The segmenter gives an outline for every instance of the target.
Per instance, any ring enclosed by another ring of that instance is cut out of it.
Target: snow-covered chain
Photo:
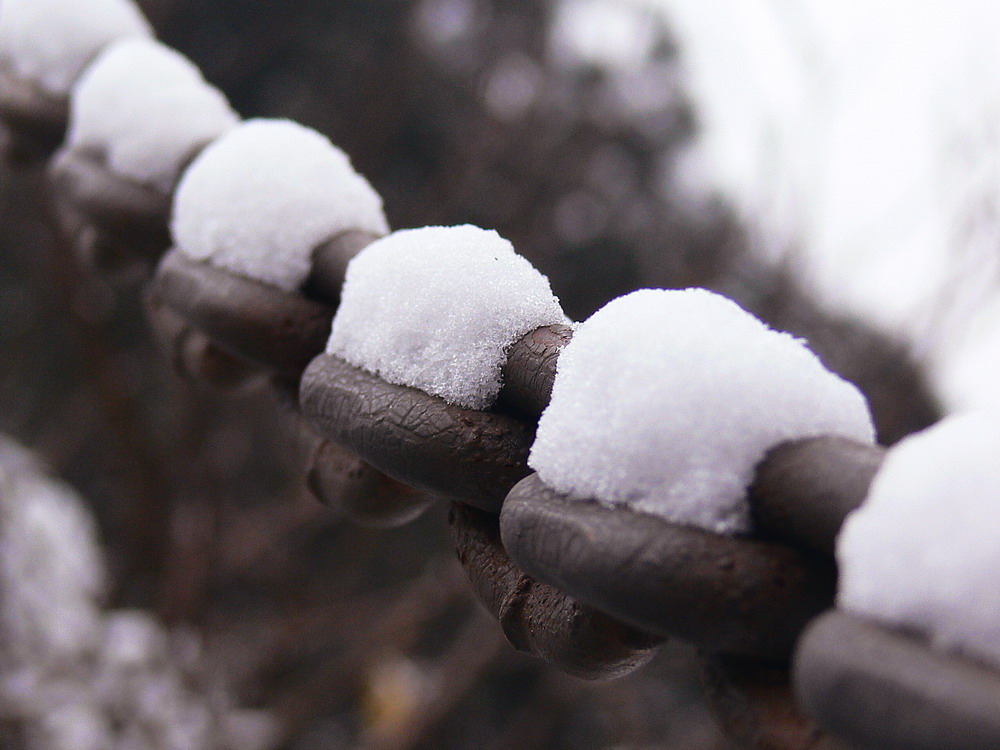
[[[193,109],[177,119],[182,132],[146,133],[140,151],[161,147],[173,155],[164,165],[114,158],[135,134],[113,122],[85,123],[88,87],[98,103],[108,95],[100,76],[124,74],[111,49],[86,72],[80,63],[120,36],[146,36],[143,25],[124,21],[83,50],[72,48],[47,73],[39,56],[15,60],[18,44],[0,50],[1,72],[27,76],[42,96],[79,93],[69,144],[99,140],[118,185],[149,180],[172,197],[173,249],[162,258],[151,292],[154,321],[170,330],[177,360],[206,373],[205,356],[233,371],[263,371],[279,379],[307,420],[330,442],[318,441],[309,483],[318,494],[354,504],[371,490],[404,498],[390,504],[393,520],[408,520],[435,496],[454,501],[451,520],[461,560],[483,601],[496,614],[512,643],[578,675],[609,676],[640,666],[662,637],[682,637],[710,653],[786,662],[805,624],[833,603],[836,575],[830,552],[846,515],[863,504],[875,476],[872,505],[852,520],[842,548],[877,548],[883,539],[865,526],[889,501],[867,405],[857,389],[827,371],[802,343],[770,329],[726,299],[704,290],[645,290],[615,301],[583,325],[569,324],[545,279],[495,233],[473,227],[429,227],[390,234],[378,194],[324,136],[291,122],[256,120],[234,126],[228,106],[183,59],[155,52]],[[851,565],[841,601],[864,612],[879,593],[865,590]],[[996,622],[987,617],[974,627],[990,641],[960,648],[996,660]],[[953,646],[964,626],[949,623],[943,633],[926,625],[932,639]],[[0,43],[5,39],[4,10],[17,20],[25,3],[0,2]],[[119,53],[156,49],[145,39],[118,43]],[[887,619],[922,627],[921,615]],[[114,213],[115,187],[100,197]],[[174,168],[195,157],[178,181]]]

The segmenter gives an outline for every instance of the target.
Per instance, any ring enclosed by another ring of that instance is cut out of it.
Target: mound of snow
[[[56,95],[66,95],[84,67],[108,44],[118,39],[151,36],[152,30],[136,4],[128,0],[1,0],[0,5],[0,65],[22,79],[34,82],[49,93]]]
[[[866,400],[856,388],[828,370],[800,340],[772,330],[729,299],[702,289],[682,290],[641,290],[614,300],[581,325],[561,355],[550,405],[542,415],[528,463],[550,487],[578,498],[628,506],[680,523],[723,533],[748,531],[750,522],[746,491],[756,466],[768,449],[786,440],[824,434],[838,434],[871,442],[873,428]]]
[[[348,157],[321,134],[289,120],[250,120],[228,131],[200,154],[181,178],[174,200],[172,226],[174,240],[179,249],[194,258],[289,291],[297,289],[308,276],[315,247],[342,232],[355,229],[383,235],[388,229],[380,198],[367,181],[353,170]]]
[[[393,383],[415,387],[464,408],[485,409],[493,403],[501,387],[501,371],[508,347],[528,332],[545,325],[568,322],[557,299],[553,295],[547,279],[513,249],[511,244],[494,232],[467,225],[455,227],[430,227],[396,232],[366,247],[349,265],[341,302],[334,321],[328,351]]]
[[[942,648],[961,651],[1000,665],[1000,522],[1000,417],[995,413],[971,413],[949,418],[893,446],[874,481],[865,504],[849,518],[838,539],[837,557],[840,568],[839,606],[849,611],[893,625],[923,632]]]
[[[196,66],[183,56],[158,42],[146,39],[128,39],[110,45],[85,71],[71,94],[68,144],[77,147],[93,147],[104,152],[112,170],[126,177],[170,191],[183,166],[200,149],[239,121],[222,93],[205,82]]]

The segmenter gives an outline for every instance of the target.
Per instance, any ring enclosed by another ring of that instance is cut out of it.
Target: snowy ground
[[[728,197],[755,231],[759,252],[776,262],[790,263],[830,308],[863,316],[879,328],[904,336],[929,367],[936,387],[950,409],[1000,404],[996,374],[1000,361],[1000,53],[994,41],[1000,32],[1000,5],[987,0],[894,0],[829,2],[812,0],[563,0],[553,48],[616,67],[632,66],[643,56],[649,8],[666,20],[678,41],[689,94],[697,110],[707,183]]]

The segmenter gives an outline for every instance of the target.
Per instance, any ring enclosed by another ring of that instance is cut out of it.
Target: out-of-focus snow
[[[839,606],[860,615],[925,633],[940,647],[964,652],[1000,665],[1000,543],[1000,413],[982,412],[951,417],[895,445],[872,484],[866,503],[848,518],[838,540],[837,557],[840,569]]]
[[[185,172],[176,190],[171,228],[176,245],[189,256],[289,291],[297,289],[310,273],[313,249],[341,232],[355,229],[383,235],[388,229],[379,194],[351,166],[349,158],[320,133],[290,121],[257,119],[248,121],[232,129],[206,148]]]
[[[95,645],[100,636],[100,599],[105,589],[105,567],[98,549],[94,522],[71,488],[41,476],[39,468],[27,452],[0,435],[0,633],[0,661],[41,658],[56,663],[78,659]]]
[[[366,247],[349,265],[340,306],[335,316],[328,351],[393,383],[415,387],[466,408],[483,409],[493,404],[501,386],[500,373],[509,346],[536,327],[568,322],[545,277],[515,251],[510,243],[494,232],[467,225],[456,227],[430,227],[396,232]]]
[[[74,490],[44,475],[29,453],[0,435],[0,708],[5,728],[23,738],[25,750],[106,750],[110,748],[140,748],[144,750],[266,750],[277,745],[277,726],[271,714],[237,708],[220,674],[209,671],[198,635],[185,631],[169,631],[145,610],[107,611],[101,603],[108,575],[99,549],[94,521]]]
[[[559,61],[565,64],[581,64],[594,65],[614,70],[629,71],[647,61],[659,37],[658,31],[645,14],[636,12],[635,8],[616,0],[562,0],[556,7],[551,30],[550,49]]]
[[[728,299],[703,289],[641,290],[612,301],[580,326],[561,355],[551,401],[541,419],[528,462],[546,484],[573,497],[629,506],[680,523],[725,533],[749,531],[749,509],[745,496],[756,466],[768,449],[785,440],[821,434],[839,434],[866,441],[873,441],[873,428],[866,400],[854,386],[827,370],[801,341],[771,329]]]
[[[155,41],[146,39],[129,39],[112,44],[86,69],[71,94],[68,142],[71,147],[92,147],[106,153],[109,168],[124,176],[169,192],[182,168],[200,148],[237,123],[238,119],[222,93],[205,82],[196,66],[179,53]]]
[[[633,0],[618,4],[624,9],[656,9],[674,32],[699,124],[699,145],[711,183],[738,208],[757,235],[756,245],[769,260],[791,261],[807,283],[832,310],[863,316],[878,327],[908,339],[928,365],[937,390],[951,409],[1000,404],[997,369],[976,374],[976,365],[1000,336],[1000,137],[1000,47],[1000,5],[990,0],[950,3],[939,0],[882,0],[878,2],[809,0],[791,3],[778,0]],[[589,53],[615,70],[635,49],[593,23],[572,25],[577,48],[587,50],[595,38],[615,49]],[[562,0],[562,16],[577,17],[581,5],[600,7],[600,0]]]
[[[1,0],[0,5],[0,65],[20,78],[37,83],[41,88],[54,95],[66,95],[84,67],[109,43],[122,38],[152,35],[152,30],[136,4],[130,0]]]

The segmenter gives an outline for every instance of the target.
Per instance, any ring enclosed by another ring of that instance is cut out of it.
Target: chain
[[[228,389],[264,374],[314,433],[306,480],[316,496],[361,523],[388,527],[411,521],[433,502],[450,502],[449,521],[458,558],[479,598],[498,621],[511,644],[579,677],[604,678],[625,674],[647,662],[665,638],[680,638],[705,654],[710,695],[734,732],[752,747],[819,747],[815,727],[794,714],[787,691],[787,666],[806,626],[834,603],[836,572],[832,557],[836,536],[847,515],[862,503],[885,450],[832,435],[795,441],[773,447],[757,468],[749,493],[755,531],[752,537],[724,537],[644,515],[565,497],[545,485],[526,465],[538,418],[550,399],[559,353],[573,338],[570,326],[541,327],[512,344],[503,370],[502,389],[494,407],[483,411],[463,409],[413,388],[392,384],[324,351],[349,260],[378,237],[358,230],[341,233],[315,248],[311,274],[298,292],[287,292],[191,259],[169,245],[170,194],[121,177],[108,167],[101,153],[63,148],[49,166],[57,222],[86,264],[103,271],[138,264],[149,274],[148,309],[155,331],[167,343],[176,369]],[[841,736],[860,744],[894,747],[929,736],[921,747],[1000,747],[1000,678],[986,670],[968,669],[872,626],[859,626],[842,612],[821,617],[805,639],[795,668],[804,704]],[[65,102],[0,71],[0,116],[7,161],[46,158],[62,140],[68,114]],[[901,719],[870,729],[858,712],[881,680],[890,680]],[[910,677],[919,662],[960,692],[919,693]],[[862,686],[841,703],[844,682]],[[881,653],[895,654],[888,664],[878,662]],[[851,651],[856,641],[872,651]],[[968,735],[971,716],[979,734]]]

